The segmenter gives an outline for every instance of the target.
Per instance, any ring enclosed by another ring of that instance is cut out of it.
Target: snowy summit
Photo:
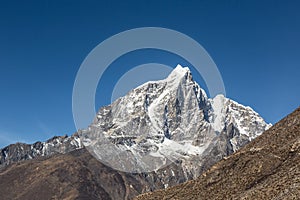
[[[218,151],[218,158],[221,158],[235,151],[270,127],[257,113],[250,108],[242,105],[221,95],[212,98],[208,98],[205,91],[193,80],[192,75],[189,68],[178,65],[167,78],[163,80],[148,82],[132,90],[125,96],[118,99],[110,105],[100,109],[94,121],[87,130],[83,131],[82,137],[84,145],[100,160],[108,165],[123,171],[128,171],[134,169],[138,172],[143,171],[152,171],[166,165],[171,161],[180,160],[184,160],[183,165],[185,161],[193,158],[197,155],[200,165],[206,156]],[[126,156],[126,163],[121,163]]]

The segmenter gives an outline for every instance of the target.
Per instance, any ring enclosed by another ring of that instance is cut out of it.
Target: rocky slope
[[[300,107],[292,113],[247,145],[232,155],[216,164],[209,170],[203,174],[198,179],[164,190],[160,190],[153,193],[144,194],[136,198],[137,200],[152,199],[209,199],[271,199],[275,200],[290,199],[299,199],[300,195]]]

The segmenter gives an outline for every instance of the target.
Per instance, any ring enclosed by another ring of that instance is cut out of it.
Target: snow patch
[[[213,112],[213,114],[211,117],[210,122],[211,120],[211,125],[215,131],[217,131],[220,133],[223,129],[225,125],[225,118],[226,116],[225,104],[227,100],[226,99],[221,93],[220,95],[218,95],[214,98],[211,100],[211,104]]]

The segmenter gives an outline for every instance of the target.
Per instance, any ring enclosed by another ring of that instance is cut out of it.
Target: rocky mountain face
[[[246,199],[271,199],[276,200],[295,199],[299,199],[300,195],[300,107],[298,109],[276,124],[271,128],[232,155],[224,159],[216,164],[198,178],[180,185],[163,190],[159,190],[152,193],[143,194],[136,198],[137,200],[166,199],[180,199],[184,200],[193,199],[199,199],[203,200],[208,199]]]
[[[184,178],[196,177],[207,167],[238,149],[270,127],[255,111],[223,96],[219,95],[212,99],[208,98],[205,92],[193,79],[190,70],[178,65],[166,79],[153,82],[148,82],[132,90],[125,96],[118,99],[110,105],[101,108],[92,124],[80,134],[83,143],[92,154],[102,162],[120,171],[133,172],[146,172],[156,170],[173,162],[180,161],[188,176]]]
[[[209,99],[205,92],[193,79],[190,70],[178,65],[166,79],[146,83],[132,90],[125,96],[118,99],[110,105],[101,108],[92,124],[87,129],[79,131],[70,137],[55,137],[45,142],[39,142],[30,145],[18,143],[1,149],[0,160],[0,184],[0,188],[7,197],[6,199],[24,199],[32,197],[29,192],[33,189],[45,190],[45,195],[50,195],[48,199],[63,199],[72,194],[72,199],[83,199],[84,194],[89,199],[130,199],[139,194],[176,185],[198,177],[204,171],[223,158],[231,154],[258,136],[270,127],[255,111],[221,95]],[[22,195],[12,197],[11,190],[23,191]],[[34,180],[38,177],[42,179],[27,184],[18,182],[24,180]],[[47,188],[42,188],[40,182],[47,181]],[[86,176],[78,175],[78,170],[88,175]],[[117,193],[110,188],[121,188]],[[59,159],[65,161],[60,163]],[[12,186],[8,185],[13,182]]]

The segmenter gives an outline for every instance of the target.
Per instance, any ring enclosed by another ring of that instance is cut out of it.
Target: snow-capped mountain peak
[[[172,69],[172,71],[169,75],[167,79],[175,79],[173,78],[177,79],[181,77],[187,75],[185,74],[190,73],[190,69],[188,67],[184,67],[179,64],[174,69],[173,71]]]
[[[96,155],[103,162],[119,170],[128,171],[133,171],[154,170],[168,164],[168,160],[171,161],[188,157],[192,157],[196,155],[200,158],[210,153],[216,146],[218,142],[226,143],[223,149],[219,150],[224,157],[231,152],[235,151],[243,145],[260,134],[269,127],[259,115],[251,109],[241,105],[219,94],[210,100],[203,89],[193,80],[191,72],[188,68],[178,65],[165,80],[148,82],[132,90],[125,96],[120,98],[110,105],[100,109],[94,121],[88,129],[83,132],[83,142],[90,151]],[[126,155],[126,163],[122,162],[122,156],[115,158],[111,155],[111,154]]]

